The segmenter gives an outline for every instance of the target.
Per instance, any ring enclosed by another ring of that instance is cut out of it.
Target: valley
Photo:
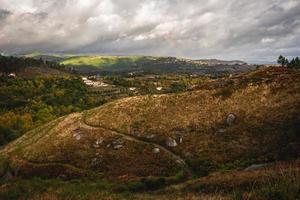
[[[274,194],[273,189],[281,194],[296,197],[299,184],[299,150],[300,75],[298,70],[279,67],[270,67],[229,76],[225,75],[217,78],[213,76],[194,76],[182,74],[106,76],[90,76],[82,75],[79,79],[82,84],[87,80],[101,81],[106,87],[84,86],[96,96],[110,97],[98,107],[73,112],[31,130],[3,147],[0,151],[0,176],[2,177],[0,197],[7,199],[26,196],[26,198],[81,199],[105,198],[114,199],[222,199],[241,198],[246,195],[251,199]],[[179,83],[184,83],[185,87],[171,88]],[[80,194],[74,191],[80,189]]]
[[[249,1],[223,0],[100,0],[0,0],[0,200],[300,200],[300,0],[255,0]]]

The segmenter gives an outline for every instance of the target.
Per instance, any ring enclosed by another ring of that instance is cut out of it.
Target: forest
[[[56,69],[62,72],[67,72],[64,66],[53,62],[45,61],[41,59],[37,59],[21,57],[5,56],[0,55],[0,140],[0,145],[3,145],[17,138],[29,130],[48,122],[61,116],[63,116],[72,112],[76,112],[91,108],[102,104],[106,101],[100,97],[93,94],[84,83],[79,76],[70,73],[66,76],[54,76],[47,77],[39,76],[28,78],[20,76],[8,76],[9,73],[15,73],[29,67],[46,68]]]
[[[36,59],[24,57],[4,56],[0,54],[0,72],[8,74],[9,73],[20,71],[28,67],[44,67],[56,69],[61,70],[65,70],[65,66],[63,65],[61,65],[55,62],[46,61],[41,59]]]
[[[82,81],[80,77],[62,78],[53,77],[51,78],[40,78],[26,79],[19,77],[14,78],[2,76],[0,79],[0,145],[3,145],[18,137],[27,131],[59,117],[73,112],[77,112],[103,104],[104,100],[91,94],[92,93]]]
[[[285,57],[281,55],[278,58],[277,63],[281,65],[282,67],[286,67],[291,68],[300,69],[300,61],[299,57],[294,58],[290,59],[290,60]]]

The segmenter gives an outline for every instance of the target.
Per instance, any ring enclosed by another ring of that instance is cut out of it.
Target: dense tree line
[[[80,111],[101,105],[105,102],[105,100],[96,95],[93,94],[82,81],[80,77],[62,78],[55,77],[51,78],[42,78],[24,79],[19,77],[13,78],[2,76],[0,79],[0,145],[3,145],[18,137],[29,130],[46,123],[59,117],[74,112]]]
[[[45,61],[41,59],[37,59],[22,57],[4,56],[0,54],[0,72],[5,73],[11,73],[19,71],[26,68],[27,67],[45,67],[57,69],[62,70],[66,69],[65,68],[64,66],[54,62]]]
[[[300,61],[299,57],[293,58],[289,61],[288,59],[281,55],[280,55],[277,61],[278,64],[281,64],[282,67],[295,68],[296,68],[300,69]]]

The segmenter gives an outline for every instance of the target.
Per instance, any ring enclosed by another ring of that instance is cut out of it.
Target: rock
[[[154,134],[150,134],[152,135],[147,135],[146,138],[148,139],[152,139],[156,137],[156,135]]]
[[[74,133],[73,136],[76,140],[80,140],[81,138],[82,137],[80,133]]]
[[[166,146],[171,147],[176,147],[178,145],[175,139],[171,138],[168,138],[166,141]]]
[[[114,149],[119,149],[123,147],[125,142],[123,138],[120,138],[114,141],[112,141],[111,145],[112,145]]]
[[[226,131],[226,129],[220,129],[219,128],[218,133],[225,133]]]
[[[112,142],[113,145],[119,145],[124,144],[124,140],[121,138],[118,139]]]
[[[183,143],[183,137],[180,137],[179,139],[179,143]]]
[[[228,126],[232,126],[236,120],[236,115],[232,114],[229,114],[226,119],[226,123]]]
[[[104,138],[102,138],[98,139],[95,143],[97,145],[98,145],[102,144],[104,140],[102,139]]]
[[[95,148],[99,148],[101,144],[102,144],[104,140],[102,138],[97,140],[96,139],[95,144],[93,144],[94,149]]]
[[[73,136],[76,140],[80,140],[82,137],[82,133],[80,129],[79,128],[74,130],[73,131]]]
[[[151,151],[156,154],[160,153],[160,149],[159,148],[155,148]]]
[[[112,148],[117,149],[119,149],[123,147],[123,145],[116,145]]]
[[[267,167],[273,165],[273,163],[266,163],[264,164],[254,164],[246,168],[245,171],[253,171],[262,169]]]
[[[183,142],[184,133],[181,131],[177,131],[173,134],[173,138],[176,138],[174,139],[180,143],[184,143]]]

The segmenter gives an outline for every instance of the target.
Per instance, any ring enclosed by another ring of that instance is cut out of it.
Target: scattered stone
[[[81,139],[81,135],[79,134],[74,136],[76,139],[76,140],[80,140]]]
[[[226,131],[226,129],[220,129],[219,128],[218,133],[225,133]]]
[[[228,126],[232,126],[236,120],[236,115],[232,114],[229,114],[226,119],[226,123]]]
[[[111,144],[107,144],[106,147],[109,148],[111,147]]]
[[[155,148],[151,151],[156,154],[160,153],[160,149],[159,148]]]
[[[183,143],[183,137],[180,137],[179,139],[179,143]]]
[[[166,141],[166,145],[169,147],[176,147],[178,145],[175,139],[169,137]]]
[[[113,140],[111,144],[114,149],[119,149],[123,147],[125,142],[123,138],[120,138],[118,139],[114,141]]]
[[[112,148],[117,149],[119,149],[123,147],[123,145],[116,145]]]
[[[173,135],[175,136],[172,138],[176,138],[174,139],[180,143],[184,143],[183,142],[184,133],[180,131],[176,131]]]
[[[82,132],[79,128],[74,130],[73,131],[73,136],[76,140],[80,140],[82,137]]]
[[[152,135],[147,135],[146,138],[148,139],[152,139],[156,137],[156,135],[154,134],[150,134]]]
[[[95,144],[99,145],[103,143],[104,140],[101,138],[97,140]]]
[[[94,149],[95,148],[99,148],[101,144],[102,144],[104,140],[102,138],[97,140],[96,140],[95,144],[93,144]]]
[[[264,164],[254,164],[246,168],[245,171],[253,171],[262,169],[270,166],[274,164],[272,163],[266,163]]]
[[[120,145],[124,144],[124,140],[121,138],[118,139],[112,142],[113,145]]]

